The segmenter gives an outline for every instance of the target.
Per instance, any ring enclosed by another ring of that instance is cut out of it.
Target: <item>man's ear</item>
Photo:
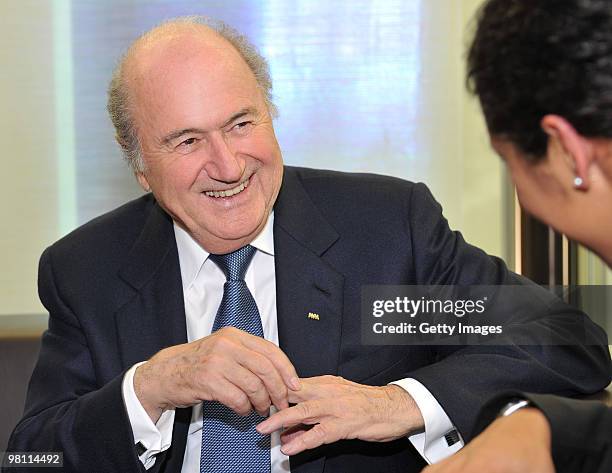
[[[593,151],[589,140],[578,133],[571,123],[561,116],[550,114],[543,117],[541,121],[542,130],[549,136],[549,146],[556,145],[561,148],[571,161],[573,168],[573,172],[576,180],[575,187],[583,190],[587,190],[590,184],[589,179],[589,168],[593,159]]]
[[[140,185],[146,192],[150,192],[151,188],[146,177],[145,176],[142,172],[136,172],[136,177]]]

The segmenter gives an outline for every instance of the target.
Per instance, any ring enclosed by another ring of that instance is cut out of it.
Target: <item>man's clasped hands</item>
[[[208,336],[192,342],[166,348],[137,368],[134,378],[135,391],[141,403],[155,423],[164,410],[192,406],[204,401],[218,401],[241,415],[247,415],[253,410],[265,417],[273,405],[277,411],[256,427],[261,434],[269,434],[281,428],[281,451],[287,455],[294,455],[306,450],[343,439],[359,439],[367,441],[391,441],[423,428],[423,418],[413,398],[403,389],[397,385],[377,386],[363,385],[331,375],[300,379],[292,363],[279,347],[269,341],[232,327],[225,327]]]

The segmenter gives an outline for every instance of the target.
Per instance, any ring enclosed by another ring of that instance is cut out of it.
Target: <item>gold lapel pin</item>
[[[313,313],[314,312],[309,312],[308,315],[308,319],[311,319],[319,321],[320,319],[320,318],[319,314]]]

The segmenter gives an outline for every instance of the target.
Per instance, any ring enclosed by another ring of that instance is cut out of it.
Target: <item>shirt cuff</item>
[[[425,427],[424,431],[408,436],[410,441],[424,459],[430,464],[438,462],[451,455],[463,447],[464,443],[459,432],[455,427],[442,407],[428,389],[415,379],[407,378],[390,383],[403,388],[411,395],[421,412]]]
[[[145,452],[139,452],[139,458],[146,470],[150,468],[155,464],[156,455],[166,450],[170,447],[172,439],[172,432],[175,414],[175,410],[168,410],[163,412],[155,425],[137,398],[134,388],[133,379],[137,367],[145,362],[141,362],[136,364],[129,369],[124,376],[122,384],[122,393],[134,437],[134,445],[140,444]]]

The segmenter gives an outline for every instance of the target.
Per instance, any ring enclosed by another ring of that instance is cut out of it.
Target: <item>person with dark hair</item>
[[[506,162],[523,206],[543,221],[589,247],[612,266],[612,4],[605,0],[490,0],[484,4],[478,15],[476,32],[468,54],[468,86],[480,101],[493,147]],[[458,454],[426,469],[426,473],[459,472],[553,472],[612,472],[612,410],[603,403],[508,391],[493,398],[482,410],[476,433],[489,426]]]

